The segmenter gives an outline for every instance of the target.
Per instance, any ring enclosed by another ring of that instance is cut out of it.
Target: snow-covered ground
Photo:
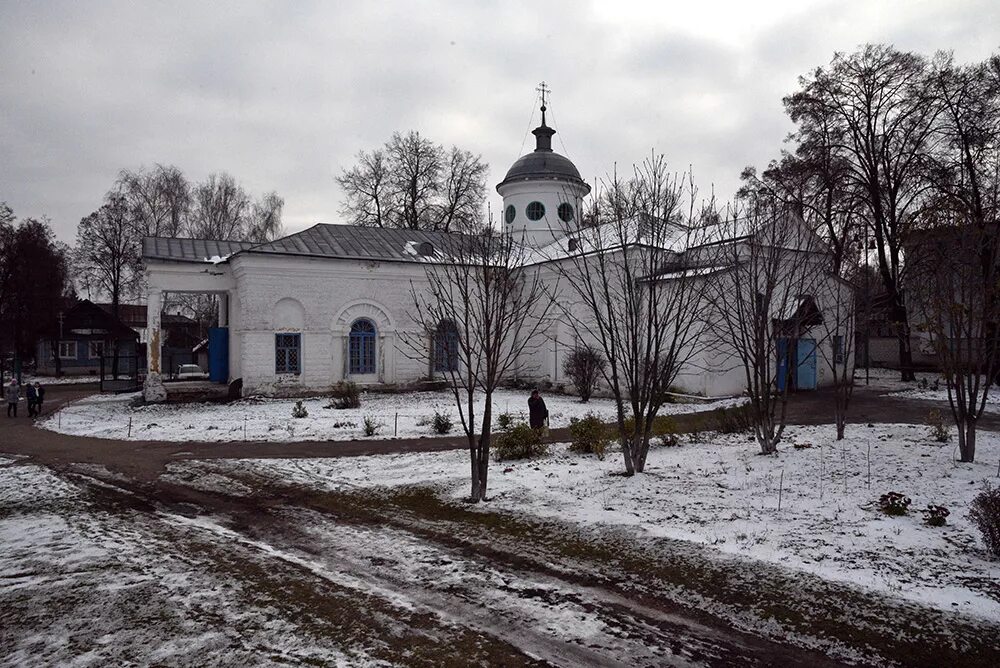
[[[92,376],[61,376],[63,377],[26,375],[22,377],[23,383],[33,383],[37,382],[43,386],[60,385],[91,384],[95,384],[99,382],[99,378]]]
[[[463,433],[456,405],[450,393],[442,391],[395,394],[364,393],[359,409],[338,410],[326,407],[330,401],[324,397],[303,399],[308,417],[292,418],[294,399],[246,399],[227,404],[181,404],[132,406],[137,394],[91,396],[73,403],[37,424],[46,429],[72,435],[120,439],[178,441],[271,441],[348,440],[364,438],[365,419],[370,418],[380,426],[371,439],[430,437],[436,435],[430,423],[436,412],[447,414],[453,422],[452,435]],[[594,399],[583,405],[573,396],[545,395],[552,428],[568,426],[570,419],[591,411],[608,420],[614,419],[614,405],[610,399]],[[527,420],[526,392],[504,390],[494,396],[493,414],[510,413],[516,419]],[[736,404],[740,400],[719,400],[714,402],[667,404],[660,412],[667,414],[701,411]],[[479,416],[484,405],[480,400],[476,410]]]
[[[836,443],[832,426],[788,428],[785,444],[775,457],[762,457],[746,436],[715,436],[704,442],[651,450],[646,473],[630,479],[619,475],[623,465],[614,454],[603,461],[570,453],[558,445],[549,456],[525,462],[492,464],[490,501],[484,510],[517,512],[584,524],[626,526],[644,535],[677,538],[714,546],[721,551],[797,569],[938,607],[1000,621],[1000,562],[988,561],[977,531],[966,516],[970,501],[986,480],[995,480],[1000,449],[1000,434],[982,432],[975,465],[955,462],[955,444],[939,445],[929,437],[926,426],[891,425],[849,426],[846,440]],[[230,461],[227,466],[280,476],[292,482],[329,488],[392,486],[407,484],[434,485],[443,496],[456,501],[467,494],[467,454],[460,451],[341,459]],[[899,517],[884,516],[877,507],[878,496],[893,490],[912,498],[910,515]],[[924,525],[920,510],[930,504],[943,505],[952,512],[945,527]]]

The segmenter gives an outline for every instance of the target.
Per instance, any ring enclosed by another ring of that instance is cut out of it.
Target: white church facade
[[[211,379],[242,395],[297,396],[327,392],[343,380],[366,386],[415,386],[436,376],[432,363],[407,353],[402,338],[419,330],[412,317],[413,291],[427,287],[426,263],[436,261],[435,250],[446,246],[447,233],[319,223],[303,231],[266,243],[170,238],[144,238],[143,259],[146,268],[148,327],[146,399],[153,402],[167,399],[162,379],[169,374],[160,355],[160,315],[166,294],[175,293],[213,294],[219,297],[218,327],[212,330],[209,342]],[[562,231],[579,216],[590,189],[570,160],[551,149],[553,130],[545,125],[543,108],[542,124],[534,130],[537,148],[516,161],[496,189],[503,199],[503,225],[533,249],[556,246],[572,252],[572,243]],[[552,386],[569,385],[562,371],[562,361],[577,343],[571,328],[555,317],[523,368],[531,370],[530,381]],[[708,396],[736,395],[744,390],[744,374],[733,367],[712,366],[708,352],[703,360],[694,355],[692,367],[678,379],[682,391]],[[828,382],[820,362],[813,387]]]

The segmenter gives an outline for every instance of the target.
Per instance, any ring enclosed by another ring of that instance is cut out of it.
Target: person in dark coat
[[[544,400],[540,395],[539,391],[535,388],[532,392],[528,400],[529,414],[529,424],[532,429],[542,429],[548,417],[548,412]]]
[[[34,417],[36,414],[37,388],[29,382],[26,385],[25,392],[27,408],[29,417]]]
[[[44,398],[45,392],[45,388],[37,382],[35,383],[36,395],[36,407],[35,414],[40,415],[42,411],[42,406]]]
[[[12,379],[9,384],[4,388],[4,392],[7,403],[7,414],[8,418],[13,417],[17,418],[17,412],[19,397],[19,389],[16,380]]]

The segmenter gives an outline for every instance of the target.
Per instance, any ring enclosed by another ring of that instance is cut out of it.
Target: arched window
[[[433,336],[433,368],[435,372],[450,372],[458,370],[459,354],[458,348],[459,336],[457,328],[453,321],[447,320],[440,322]]]
[[[352,324],[349,337],[349,374],[376,374],[376,329],[371,320],[362,318],[357,320]]]

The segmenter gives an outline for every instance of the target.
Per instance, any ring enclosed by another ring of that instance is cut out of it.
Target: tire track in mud
[[[257,490],[249,495],[237,496],[162,480],[148,485],[121,478],[104,479],[68,472],[73,477],[101,488],[102,494],[175,526],[185,526],[216,536],[207,542],[219,548],[236,545],[265,568],[306,588],[319,581],[324,587],[356,592],[359,601],[379,601],[388,617],[420,617],[426,634],[474,636],[479,644],[498,645],[511,654],[504,664],[539,662],[552,665],[681,665],[742,666],[765,665],[831,665],[818,654],[784,647],[684,615],[676,606],[645,605],[583,578],[569,578],[528,558],[512,559],[470,548],[425,531],[415,533],[397,523],[344,506],[330,508],[304,491],[237,477],[240,488]],[[448,663],[447,651],[437,658]]]

